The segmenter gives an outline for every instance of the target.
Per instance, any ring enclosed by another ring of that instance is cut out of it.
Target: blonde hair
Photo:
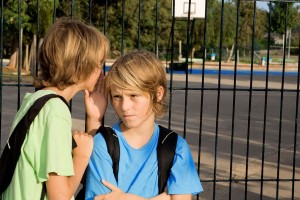
[[[107,55],[109,47],[108,39],[99,31],[94,27],[76,19],[65,18],[61,18],[54,23],[50,28],[43,42],[39,51],[39,59],[40,73],[35,82],[35,86],[38,88],[53,86],[61,90],[71,85],[76,84],[87,79],[92,73],[96,67],[102,67]]]
[[[111,86],[114,85],[123,89],[128,90],[136,90],[143,94],[149,94],[152,106],[152,109],[156,117],[163,117],[163,116],[167,110],[167,85],[166,74],[165,69],[161,61],[153,54],[147,51],[143,50],[135,50],[123,56],[117,60],[115,62],[111,67],[106,77],[105,82],[106,91],[111,99]],[[157,101],[157,90],[159,86],[163,87],[164,91],[162,99],[159,101]]]

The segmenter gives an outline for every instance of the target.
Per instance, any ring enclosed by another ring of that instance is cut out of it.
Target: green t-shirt
[[[30,127],[21,149],[21,153],[13,176],[12,181],[6,191],[2,195],[2,200],[40,200],[43,184],[48,178],[48,174],[52,172],[62,176],[73,176],[74,172],[72,156],[72,136],[71,129],[72,125],[71,120],[71,115],[69,109],[61,99],[57,98],[53,98],[48,101],[34,120]],[[30,93],[26,94],[20,109],[17,113],[12,125],[12,130],[24,115],[36,99],[47,94],[54,93],[53,91],[47,90],[41,90],[34,93]]]

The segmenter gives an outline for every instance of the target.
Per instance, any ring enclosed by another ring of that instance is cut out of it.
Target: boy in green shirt
[[[1,196],[3,200],[40,200],[42,192],[46,188],[46,194],[44,199],[73,199],[73,196],[76,191],[89,160],[93,146],[93,141],[92,136],[100,125],[107,105],[107,101],[101,85],[103,80],[102,68],[109,46],[107,38],[95,28],[80,21],[63,18],[54,23],[47,33],[39,52],[40,74],[34,85],[40,90],[33,93],[29,93],[25,95],[23,102],[13,122],[11,130],[13,130],[20,120],[31,106],[38,98],[51,93],[61,95],[68,103],[79,91],[85,91],[85,104],[87,115],[87,133],[80,131],[72,131],[71,115],[68,107],[63,101],[58,98],[54,98],[48,101],[41,110],[29,128],[28,133],[21,148],[21,152],[11,183]],[[72,135],[77,145],[72,151]]]

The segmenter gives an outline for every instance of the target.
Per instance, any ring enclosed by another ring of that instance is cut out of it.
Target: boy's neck
[[[75,96],[78,91],[74,87],[70,86],[62,90],[60,90],[56,87],[46,87],[42,89],[45,90],[51,90],[55,92],[57,94],[63,97],[64,97],[64,99],[68,102]]]
[[[151,126],[146,126],[135,128],[129,128],[125,127],[124,123],[121,123],[120,126],[123,135],[129,145],[133,148],[138,149],[142,147],[149,142],[153,134],[155,129],[154,122],[153,123]]]

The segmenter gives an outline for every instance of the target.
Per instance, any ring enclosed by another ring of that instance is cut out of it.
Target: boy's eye
[[[115,99],[118,99],[122,97],[119,95],[113,95],[114,100]]]
[[[131,98],[135,98],[139,97],[139,94],[131,94],[130,96]]]

